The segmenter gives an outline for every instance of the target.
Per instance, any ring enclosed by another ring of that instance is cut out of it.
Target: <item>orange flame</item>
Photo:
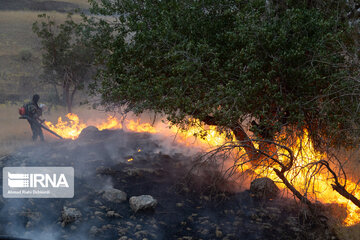
[[[45,120],[45,124],[48,128],[64,138],[72,139],[76,139],[80,134],[83,129],[87,127],[87,125],[83,123],[80,123],[79,117],[75,114],[71,113],[69,113],[65,116],[70,120],[68,121],[63,121],[61,117],[58,118],[58,122],[55,125],[50,122],[46,121]]]
[[[334,191],[331,185],[333,182],[332,176],[324,169],[321,171],[314,174],[314,164],[320,160],[327,159],[326,154],[319,153],[315,150],[311,141],[309,140],[307,131],[304,135],[305,136],[296,138],[296,144],[290,148],[294,154],[295,160],[292,168],[287,172],[286,177],[297,190],[313,201],[319,201],[326,204],[334,203],[346,207],[347,215],[343,223],[347,226],[351,226],[360,223],[360,209],[349,200]],[[254,170],[256,174],[262,177],[266,176],[276,182],[281,189],[287,189],[286,187],[271,168],[273,167],[265,166],[260,166]],[[347,178],[346,185],[347,190],[352,193],[355,197],[360,198],[360,190],[355,182],[348,179]],[[279,161],[284,163],[289,161],[288,152],[283,148],[278,147],[277,150]],[[244,168],[238,170],[242,172],[252,167],[249,164],[244,166]],[[344,179],[339,178],[339,182],[344,182]]]
[[[155,128],[151,125],[148,123],[141,124],[140,125],[139,120],[135,122],[134,120],[129,120],[126,126],[126,128],[134,132],[142,132],[155,133],[157,132]]]
[[[360,213],[359,208],[350,201],[333,190],[331,186],[332,181],[331,177],[326,171],[318,172],[310,187],[309,183],[310,173],[308,166],[315,162],[326,158],[326,156],[315,151],[313,146],[306,133],[303,137],[299,137],[294,145],[291,149],[295,155],[296,159],[292,168],[286,176],[291,182],[295,188],[299,190],[302,194],[306,194],[308,198],[314,201],[317,200],[326,203],[334,203],[347,207],[347,217],[343,223],[348,226],[360,223]],[[169,131],[168,127],[160,127],[156,128],[148,123],[141,124],[139,121],[127,120],[122,123],[115,117],[108,117],[106,121],[95,125],[99,130],[108,129],[119,129],[124,128],[130,131],[137,132],[160,133],[173,136],[176,135],[176,142],[184,144],[187,146],[194,145],[206,150],[223,144],[229,141],[235,141],[235,136],[231,133],[219,132],[217,126],[205,126],[198,120],[194,119],[190,119],[190,124],[185,130],[172,126]],[[49,122],[45,122],[46,126],[64,138],[72,139],[76,139],[84,128],[88,126],[87,124],[80,122],[79,117],[75,114],[70,113],[65,116],[70,120],[64,122],[60,116],[56,125]],[[286,189],[274,172],[269,166],[255,169],[255,173],[261,176],[266,176],[277,182],[280,188]],[[360,198],[360,190],[356,188],[357,184],[347,179],[347,188],[355,197]],[[287,152],[283,149],[279,148],[277,149],[280,162],[284,162],[288,161],[286,156]],[[243,165],[240,171],[244,171],[252,166]],[[194,135],[201,136],[194,139]],[[133,161],[132,157],[127,161]]]
[[[333,182],[332,175],[324,169],[312,177],[311,174],[314,174],[314,169],[310,171],[310,166],[320,160],[326,160],[327,158],[326,154],[323,154],[316,151],[312,143],[309,139],[307,131],[302,138],[298,137],[296,140],[296,145],[291,148],[297,159],[287,176],[288,179],[292,179],[292,184],[303,193],[307,193],[308,198],[312,200],[317,200],[323,203],[334,203],[346,207],[347,211],[347,216],[343,223],[348,226],[354,225],[360,222],[360,209],[353,203],[335,191],[333,189],[331,185]],[[346,181],[346,189],[359,199],[360,195],[360,190],[355,182],[348,179]],[[283,149],[279,149],[279,159],[285,162],[285,159],[281,159],[281,155],[285,153]],[[274,180],[280,181],[274,173],[271,178]],[[313,177],[313,181],[309,186],[309,179]],[[339,177],[339,182],[344,182],[345,180]]]
[[[45,120],[45,124],[48,128],[64,138],[69,139],[76,139],[84,128],[88,127],[88,125],[80,121],[79,117],[75,114],[69,112],[66,116],[70,121],[65,121],[60,117],[58,118],[58,122],[55,124]],[[126,122],[126,128],[134,132],[143,132],[156,133],[156,129],[148,123],[140,124],[138,120],[137,122],[131,120]],[[94,124],[99,130],[110,129],[119,129],[124,128],[122,124],[118,119],[114,117],[108,116],[106,121],[99,124]]]

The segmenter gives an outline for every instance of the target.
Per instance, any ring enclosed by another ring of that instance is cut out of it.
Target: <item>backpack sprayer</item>
[[[42,124],[37,121],[29,116],[28,115],[26,112],[26,108],[25,106],[21,106],[23,107],[19,108],[19,112],[20,116],[19,119],[26,119],[32,123],[35,124],[40,127],[44,129],[57,137],[61,139],[63,139],[62,137],[53,131],[46,127]]]

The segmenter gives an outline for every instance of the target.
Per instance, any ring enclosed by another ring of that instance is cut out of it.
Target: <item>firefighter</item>
[[[41,120],[40,117],[42,114],[42,109],[39,107],[38,102],[40,98],[39,94],[34,94],[36,95],[33,95],[32,101],[25,105],[25,109],[26,115],[32,119],[28,119],[33,135],[32,137],[33,141],[36,141],[38,136],[42,142],[43,140],[44,142],[44,138],[42,130],[40,126],[40,124],[44,122],[44,120]]]

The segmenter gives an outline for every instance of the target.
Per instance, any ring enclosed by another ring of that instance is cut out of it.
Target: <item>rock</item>
[[[123,170],[127,175],[132,176],[143,176],[145,174],[151,174],[160,175],[159,170],[151,168],[137,168],[131,167],[133,168],[126,168]]]
[[[150,234],[146,231],[142,230],[143,231],[138,231],[133,234],[135,235],[137,239],[142,239],[149,235]]]
[[[256,199],[263,200],[267,200],[271,199],[276,198],[280,191],[273,181],[270,179],[265,177],[263,178],[259,178],[252,181],[250,187],[250,191]]]
[[[112,218],[112,217],[117,218],[121,217],[122,216],[114,211],[108,211],[106,214],[106,216]]]
[[[157,200],[152,197],[153,196],[147,195],[142,195],[140,196],[135,196],[131,197],[129,201],[131,209],[135,212],[139,211],[140,210],[151,209],[155,208],[157,204]]]
[[[79,139],[86,138],[84,139],[88,138],[92,138],[96,137],[97,133],[99,132],[98,128],[97,128],[94,126],[89,126],[85,128],[84,128],[81,132],[79,136]]]
[[[95,211],[94,214],[96,216],[101,216],[106,215],[104,213],[99,211]]]
[[[31,221],[28,221],[26,224],[26,228],[32,228],[34,225],[35,224]]]
[[[118,226],[117,231],[120,236],[124,236],[128,231],[128,228],[120,227],[119,228]]]
[[[202,235],[208,235],[209,234],[209,230],[207,229],[200,229],[198,232]]]
[[[82,216],[81,212],[75,208],[69,208],[65,206],[64,205],[61,217],[62,221],[62,223],[61,223],[63,227],[70,223],[76,222],[80,221],[80,220]]]
[[[126,201],[127,197],[127,194],[124,192],[120,190],[114,188],[110,188],[110,189],[105,190],[102,196],[102,198],[106,200],[111,202],[120,203]]]
[[[102,229],[95,227],[97,226],[92,226],[89,231],[89,235],[94,236],[102,232]]]
[[[114,228],[113,225],[109,224],[105,225],[104,225],[100,228],[104,231],[109,230],[109,229],[113,229]]]

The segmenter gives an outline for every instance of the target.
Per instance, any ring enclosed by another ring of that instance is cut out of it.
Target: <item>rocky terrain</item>
[[[119,130],[109,130],[99,131],[95,128],[91,127],[84,130],[78,139],[74,141],[68,140],[52,142],[25,147],[10,155],[2,158],[0,162],[2,166],[73,166],[75,170],[75,196],[71,199],[8,199],[0,198],[0,234],[4,240],[13,237],[32,239],[115,239],[127,240],[134,239],[180,239],[184,240],[197,239],[220,239],[224,240],[245,239],[337,239],[325,225],[307,218],[307,213],[294,201],[281,198],[266,201],[257,199],[259,195],[250,193],[250,191],[238,192],[219,192],[216,197],[200,190],[205,189],[209,179],[204,175],[195,176],[192,184],[185,184],[184,180],[188,173],[194,156],[184,154],[180,147],[165,148],[163,142],[152,135],[141,133],[130,133]],[[267,184],[272,184],[262,180]]]

